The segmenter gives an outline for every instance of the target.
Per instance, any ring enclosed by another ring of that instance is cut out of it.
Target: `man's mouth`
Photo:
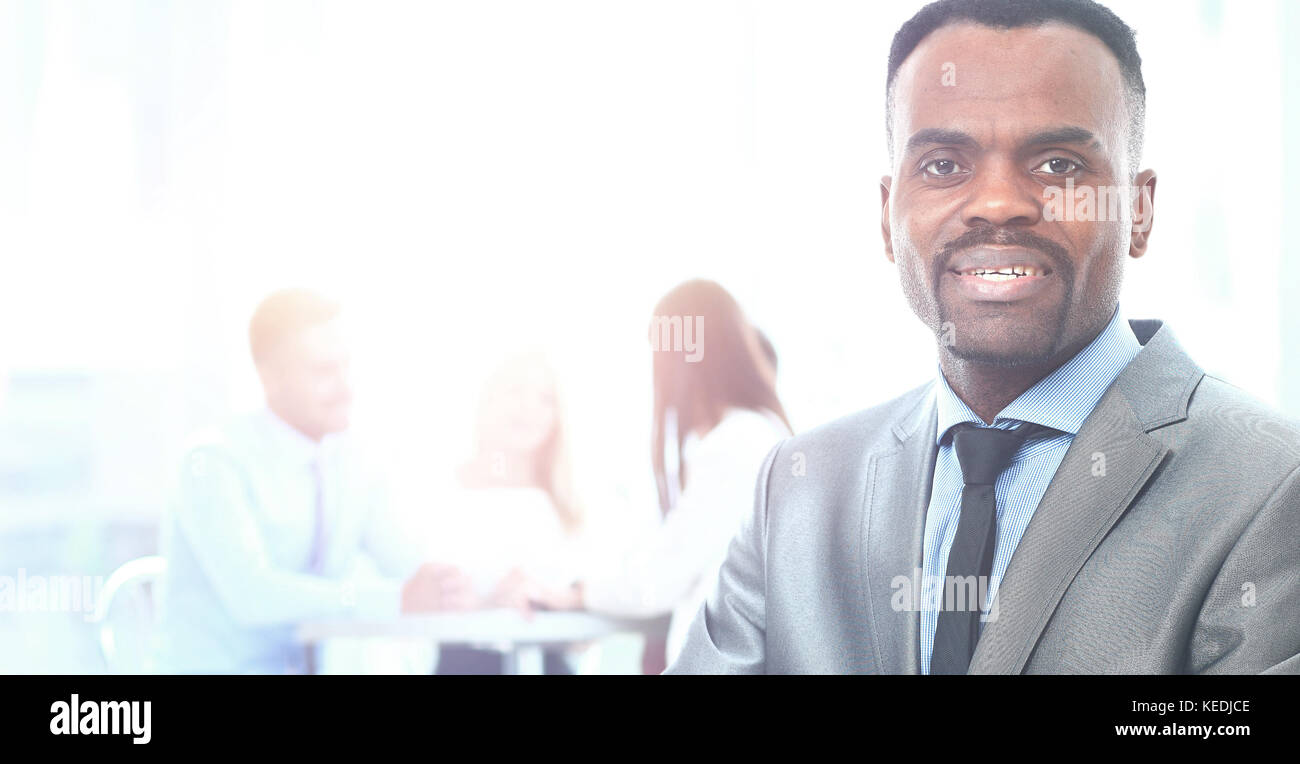
[[[951,272],[960,276],[975,276],[987,281],[997,282],[1013,280],[1028,277],[1047,276],[1051,270],[1027,265],[1012,265],[987,268],[970,268],[963,270],[952,270]]]
[[[1031,248],[985,245],[962,252],[949,263],[948,273],[954,277],[952,282],[957,294],[970,301],[1008,303],[1020,302],[1043,292],[1059,281],[1055,275],[1049,259],[1042,253]]]

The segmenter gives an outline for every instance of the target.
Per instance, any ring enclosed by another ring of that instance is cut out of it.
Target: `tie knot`
[[[1040,425],[1024,422],[1013,431],[979,426],[972,423],[961,423],[953,427],[953,444],[962,470],[964,482],[968,485],[993,485],[1000,474],[1010,463],[1014,455],[1025,441],[1058,434],[1058,430]]]

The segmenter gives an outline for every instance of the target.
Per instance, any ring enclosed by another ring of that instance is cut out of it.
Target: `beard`
[[[942,343],[953,356],[964,361],[995,367],[1013,367],[1043,363],[1058,353],[1069,342],[1066,327],[1066,313],[1069,300],[1062,300],[1053,313],[1037,314],[1029,323],[1020,318],[1003,315],[970,315],[948,312],[942,302],[938,302],[941,325],[953,327],[953,338],[951,342]]]
[[[1082,328],[1068,326],[1070,307],[1075,301],[1075,270],[1067,250],[1056,242],[1028,231],[985,226],[971,229],[947,243],[926,263],[916,255],[916,249],[903,242],[912,266],[900,269],[905,295],[918,317],[934,331],[940,347],[962,360],[997,367],[1012,367],[1042,363],[1061,351]],[[1028,303],[975,302],[944,292],[953,288],[948,268],[959,252],[985,245],[1014,246],[1038,251],[1049,259],[1054,277],[1060,281],[1053,294]]]

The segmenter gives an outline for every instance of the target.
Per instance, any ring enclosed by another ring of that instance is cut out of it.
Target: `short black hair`
[[[1145,120],[1145,88],[1134,30],[1109,9],[1093,0],[938,0],[925,6],[899,28],[893,39],[889,55],[886,88],[886,129],[892,156],[893,146],[893,87],[897,72],[906,59],[929,34],[949,24],[967,21],[995,29],[1010,29],[1037,26],[1050,22],[1059,22],[1093,35],[1106,45],[1115,56],[1128,89],[1127,99],[1130,115],[1130,136],[1129,147],[1130,173],[1135,174],[1141,157]]]

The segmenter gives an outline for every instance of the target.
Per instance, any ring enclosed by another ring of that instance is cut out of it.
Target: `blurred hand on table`
[[[558,611],[582,610],[584,606],[581,583],[576,583],[569,587],[556,587],[530,576],[520,569],[515,567],[498,584],[490,598],[491,606],[516,609],[529,618],[535,610]]]
[[[454,566],[440,563],[425,563],[403,585],[401,603],[402,613],[411,613],[470,610],[479,606],[479,599],[475,593],[472,581],[467,575]]]

